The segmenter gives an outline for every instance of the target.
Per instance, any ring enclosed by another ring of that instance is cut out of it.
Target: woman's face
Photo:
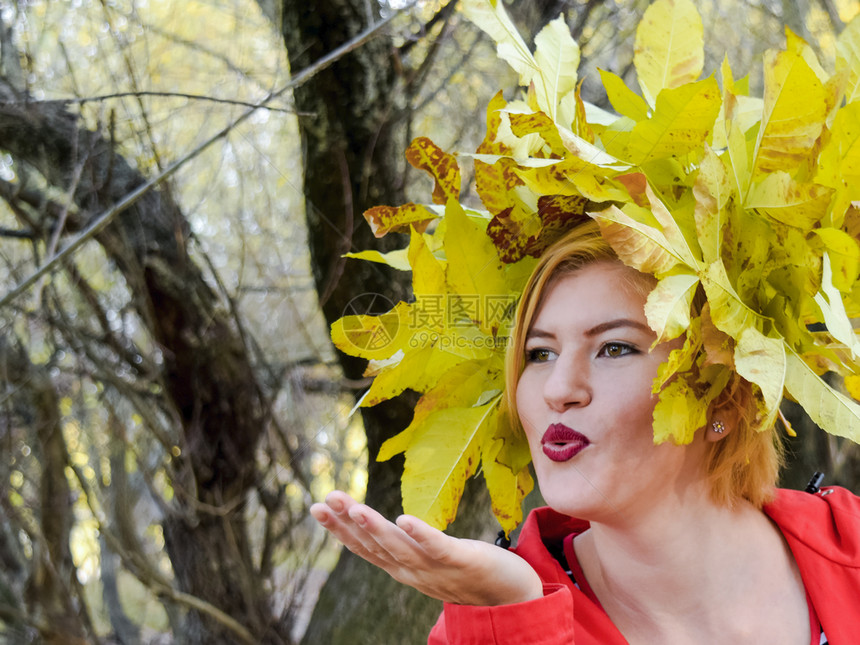
[[[632,286],[637,272],[617,262],[601,261],[551,281],[538,308],[525,342],[525,366],[516,390],[518,412],[527,436],[541,490],[548,504],[561,513],[594,521],[630,520],[674,495],[683,494],[690,483],[703,480],[704,443],[698,440],[689,446],[653,445],[652,413],[656,398],[650,392],[658,367],[681,341],[661,344],[649,353],[656,334],[648,327],[644,312],[645,297]]]

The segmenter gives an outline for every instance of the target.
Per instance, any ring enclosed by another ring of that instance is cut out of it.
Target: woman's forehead
[[[572,271],[563,272],[554,277],[548,282],[539,302],[535,318],[539,318],[551,311],[563,312],[570,316],[591,314],[598,315],[622,311],[635,313],[644,318],[644,306],[650,286],[645,289],[642,274],[618,262],[606,261],[593,263]]]
[[[645,299],[657,282],[652,275],[643,273],[624,264],[618,259],[601,259],[582,265],[574,267],[562,265],[556,270],[547,282],[540,296],[541,304],[560,282],[570,280],[596,281],[634,296],[638,296]]]

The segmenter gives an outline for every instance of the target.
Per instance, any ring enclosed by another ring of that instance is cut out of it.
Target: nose
[[[592,398],[592,392],[587,361],[573,360],[569,357],[560,356],[552,363],[552,368],[544,383],[543,392],[544,399],[550,408],[556,411],[563,411],[571,407],[581,407],[589,404]]]

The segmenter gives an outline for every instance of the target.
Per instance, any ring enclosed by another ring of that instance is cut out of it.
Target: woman
[[[507,401],[526,434],[540,487],[549,507],[533,511],[523,528],[516,550],[508,551],[488,544],[449,537],[411,516],[401,516],[394,524],[338,491],[310,509],[314,517],[349,549],[401,581],[447,604],[430,636],[429,643],[666,644],[708,643],[857,644],[860,631],[860,502],[842,489],[828,489],[822,496],[775,490],[780,453],[771,433],[750,430],[754,404],[744,381],[738,377],[710,407],[710,419],[689,445],[654,444],[652,381],[678,340],[651,347],[656,337],[645,319],[644,304],[655,278],[621,264],[592,221],[572,230],[541,257],[520,302],[507,363]]]

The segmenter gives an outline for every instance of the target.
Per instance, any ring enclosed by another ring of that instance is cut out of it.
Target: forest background
[[[0,1],[0,503],[0,639],[7,643],[257,643],[350,645],[423,642],[440,605],[392,582],[327,541],[308,516],[308,506],[334,487],[346,489],[393,517],[399,510],[400,461],[374,462],[380,443],[409,424],[410,396],[349,416],[356,398],[368,385],[360,362],[335,352],[327,326],[345,313],[379,313],[408,295],[408,283],[377,265],[343,258],[344,252],[404,246],[395,234],[376,241],[360,214],[369,206],[426,200],[431,181],[406,165],[403,151],[413,136],[430,135],[443,149],[472,151],[483,136],[484,105],[496,91],[516,84],[489,41],[464,19],[455,0],[188,0]],[[857,0],[701,1],[709,75],[727,53],[733,70],[759,88],[761,53],[784,43],[784,24],[814,45],[826,68],[832,64],[834,37],[860,10]],[[584,98],[607,108],[595,70],[608,68],[633,85],[633,33],[648,3],[640,0],[522,0],[505,4],[527,38],[562,11],[583,51]],[[786,405],[799,436],[790,442],[786,486],[802,487],[815,469],[856,491],[860,482],[857,447],[815,430]],[[480,477],[467,490],[453,534],[489,538],[497,531]]]

